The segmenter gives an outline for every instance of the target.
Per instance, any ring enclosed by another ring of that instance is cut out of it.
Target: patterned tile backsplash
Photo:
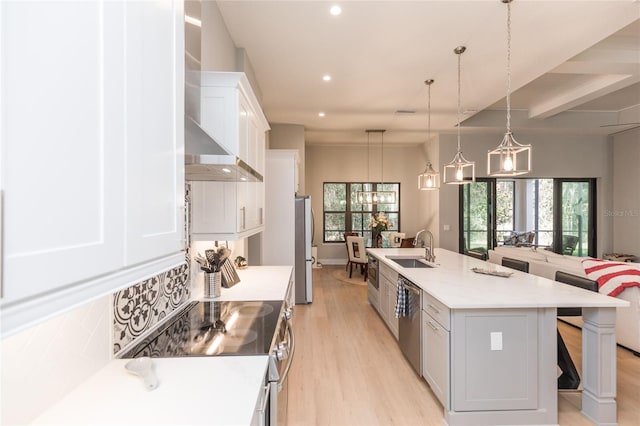
[[[113,320],[113,354],[117,353],[135,339],[159,323],[167,316],[188,300],[190,296],[189,273],[187,263],[175,268],[164,272],[116,293],[112,296]]]
[[[112,298],[113,338],[113,353],[117,354],[135,339],[160,323],[165,318],[190,299],[191,290],[189,265],[190,259],[190,232],[191,218],[189,212],[191,188],[188,181],[185,185],[185,200],[187,207],[185,211],[185,221],[187,240],[187,249],[185,255],[185,263],[113,294]]]

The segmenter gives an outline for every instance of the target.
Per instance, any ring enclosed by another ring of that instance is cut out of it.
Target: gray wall
[[[531,144],[533,148],[532,161],[533,172],[525,177],[534,178],[572,177],[587,178],[597,178],[597,206],[611,206],[613,201],[612,188],[612,143],[607,136],[565,136],[515,133],[516,137],[520,143]],[[458,220],[458,185],[442,185],[440,192],[440,215],[441,221],[440,246],[457,252],[459,231]],[[502,139],[502,135],[467,135],[463,134],[461,140],[463,154],[468,160],[476,162],[476,177],[486,177],[486,161],[487,151],[496,147]],[[599,214],[597,218],[597,255],[611,251],[613,246],[612,223]],[[440,164],[447,164],[455,155],[457,140],[456,135],[440,135]],[[446,232],[441,229],[448,224],[452,229]]]
[[[613,230],[613,252],[633,254],[640,257],[640,128],[614,135],[613,148],[613,197],[612,204],[605,204],[599,210],[605,222],[610,222]]]

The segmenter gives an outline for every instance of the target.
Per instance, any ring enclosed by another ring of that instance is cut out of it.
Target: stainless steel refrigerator
[[[310,196],[295,196],[295,304],[306,304],[312,302],[312,255],[311,251],[313,234],[313,216],[311,206],[311,200]]]

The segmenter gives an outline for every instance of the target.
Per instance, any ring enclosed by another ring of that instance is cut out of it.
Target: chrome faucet
[[[418,241],[423,233],[426,233],[429,237],[429,244],[426,248],[424,243],[426,242],[422,238],[422,246],[425,247],[425,259],[430,262],[435,262],[435,257],[433,243],[434,243],[434,239],[433,235],[430,231],[422,229],[417,233],[415,238],[413,242],[414,247],[416,246]]]

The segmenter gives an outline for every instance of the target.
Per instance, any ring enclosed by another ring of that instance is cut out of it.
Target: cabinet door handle
[[[245,207],[241,207],[240,209],[241,221],[241,230],[244,230],[246,226],[246,209]]]
[[[261,206],[259,209],[259,224],[262,225],[263,223],[263,209]]]
[[[433,322],[429,320],[428,322],[427,320],[428,325],[435,331],[438,331],[438,327],[432,323]]]

